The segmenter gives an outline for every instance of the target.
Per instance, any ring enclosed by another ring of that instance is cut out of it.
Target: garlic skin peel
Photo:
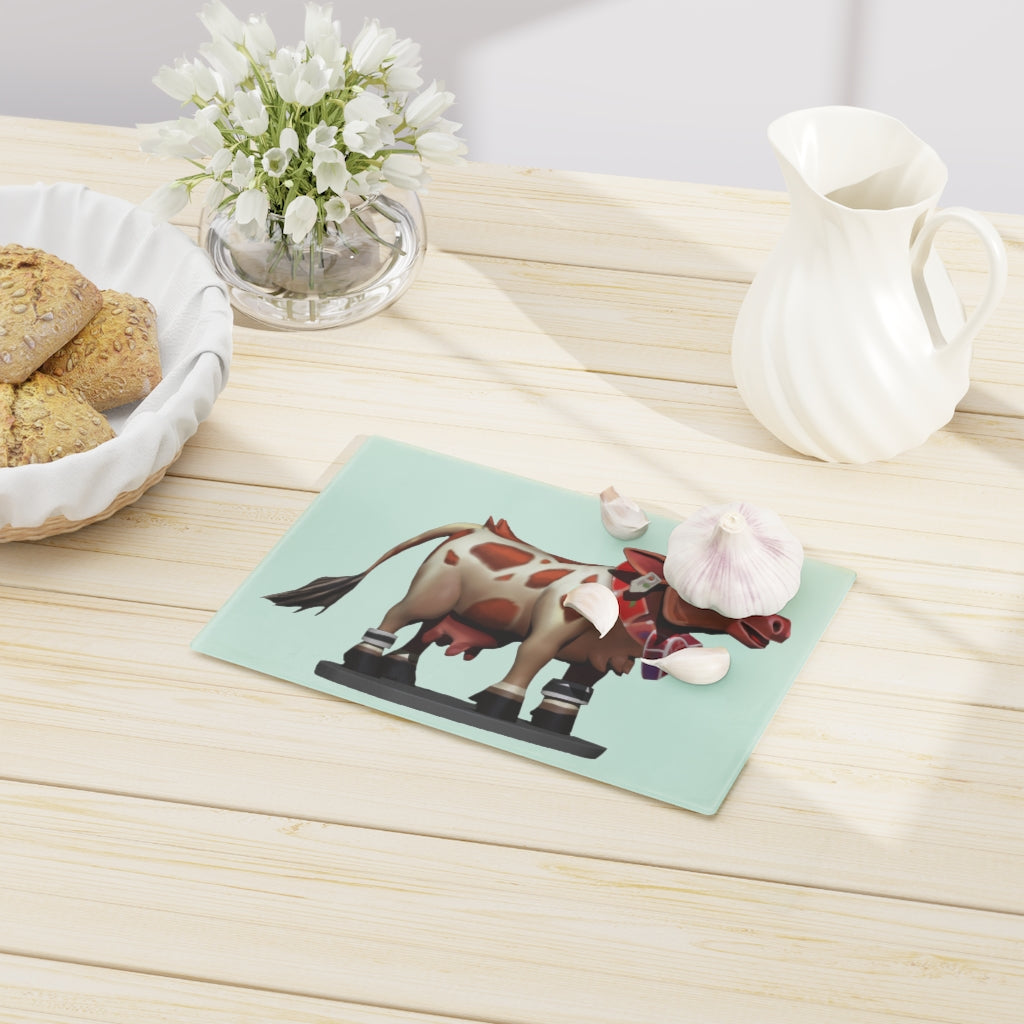
[[[590,621],[597,629],[600,636],[605,636],[619,619],[619,608],[617,599],[609,588],[599,583],[582,583],[568,592],[563,601],[564,607],[574,610]]]
[[[728,672],[731,661],[729,651],[723,648],[690,647],[678,650],[658,659],[639,659],[642,663],[659,669],[683,682],[694,685],[706,685],[720,681]]]
[[[649,520],[636,502],[619,494],[612,485],[600,493],[600,507],[602,523],[607,531],[616,538],[625,540],[634,539],[645,533],[649,525]]]
[[[670,533],[664,571],[666,580],[684,600],[697,607],[712,609],[729,618],[776,614],[799,590],[803,554],[802,545],[772,510],[740,502],[703,507]]]

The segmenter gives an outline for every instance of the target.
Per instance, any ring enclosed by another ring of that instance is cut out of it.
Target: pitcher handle
[[[946,341],[946,348],[971,341],[1000,300],[1006,285],[1008,269],[1005,246],[1000,236],[990,221],[976,211],[962,207],[951,207],[934,214],[928,219],[920,231],[914,245],[912,257],[912,270],[916,286],[925,291],[923,279],[924,267],[931,250],[933,240],[939,229],[948,223],[959,221],[972,228],[980,238],[988,259],[989,279],[987,292],[955,337]]]

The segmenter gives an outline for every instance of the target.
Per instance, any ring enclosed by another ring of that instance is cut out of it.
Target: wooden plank
[[[269,1024],[482,1024],[487,1022],[426,1015],[403,1009],[365,1006],[236,986],[223,986],[151,974],[106,969],[88,965],[0,954],[0,1024],[138,1024],[164,1024],[192,1019],[208,1024],[238,1024],[242,1021]]]
[[[373,387],[372,374],[352,373],[343,399],[334,394],[279,399],[280,418],[270,424],[259,403],[232,387],[171,470],[173,476],[221,479],[238,483],[317,491],[331,478],[349,444],[362,433],[376,434],[583,493],[597,493],[611,482],[655,512],[682,518],[702,505],[740,497],[773,507],[786,518],[799,517],[810,524],[801,536],[810,551],[839,547],[847,530],[862,525],[871,533],[872,551],[885,555],[903,538],[913,546],[916,532],[980,540],[979,564],[986,564],[986,544],[1002,545],[1013,565],[1017,525],[1011,508],[1019,499],[1019,476],[985,472],[1020,459],[1021,443],[1004,426],[1013,420],[988,421],[964,416],[918,451],[894,462],[864,467],[822,467],[764,440],[764,449],[742,445],[744,435],[759,445],[765,436],[742,410],[723,410],[712,402],[684,410],[678,401],[629,402],[610,388],[596,400],[581,394],[552,395],[545,407],[504,385],[460,388],[440,383],[425,414],[408,405],[390,413],[358,386]],[[608,442],[606,425],[622,413],[622,442]],[[479,423],[467,424],[475,409],[480,411]]]
[[[577,172],[471,164],[445,169],[425,200],[434,244],[453,251],[486,255],[493,253],[493,238],[501,237],[503,257],[670,274],[707,280],[749,282],[780,238],[790,211],[788,196],[778,191],[742,189]],[[967,230],[944,228],[935,242],[952,272],[984,273],[985,256],[974,236]],[[1007,246],[1012,276],[1019,280],[1024,263],[1024,216],[988,213]]]
[[[930,651],[987,663],[1020,664],[1021,638],[1013,624],[1022,610],[1018,580],[1024,558],[1016,512],[1020,493],[972,482],[969,500],[948,504],[948,484],[890,474],[843,472],[830,489],[814,488],[815,473],[807,464],[778,465],[741,458],[708,460],[705,479],[681,501],[668,452],[651,452],[658,459],[632,492],[642,501],[650,493],[673,501],[654,500],[654,506],[683,518],[698,506],[736,496],[732,482],[744,478],[747,498],[777,509],[802,537],[810,555],[849,566],[860,574],[852,596],[864,595],[863,604],[845,606],[836,626],[850,632],[835,634],[841,641],[867,637],[880,649]],[[307,506],[313,495],[299,490],[235,485],[171,476],[109,521],[33,544],[0,547],[0,567],[8,584],[87,595],[97,589],[130,600],[216,610]],[[548,448],[548,470],[557,473],[564,457],[566,473],[585,471],[590,494],[623,478],[615,473],[595,475],[591,445],[561,444],[564,454],[554,461],[549,438],[535,437],[529,447],[522,436],[518,447],[537,454],[538,466]],[[692,455],[679,452],[674,464],[696,465]],[[916,508],[928,508],[927,519]],[[934,550],[946,555],[938,562]]]
[[[10,953],[64,959],[87,939],[96,965],[413,1010],[511,1022],[662,1023],[684,1005],[691,1017],[708,1020],[846,1021],[1015,1021],[1024,992],[1024,969],[1019,956],[1024,924],[1020,917],[718,878],[673,870],[256,815],[5,783],[0,786],[0,867],[7,881],[0,898]]]
[[[711,820],[194,653],[187,646],[206,618],[200,613],[92,598],[62,603],[31,592],[4,591],[0,614],[13,638],[5,650],[5,684],[0,693],[0,777],[409,832],[787,882],[1024,913],[1024,750],[1018,667],[965,664],[964,673],[931,674],[941,657],[889,659],[872,647],[822,644],[776,715],[719,816]],[[1002,692],[1016,699],[1017,711],[980,706],[1000,673]],[[963,687],[958,695],[933,692],[947,678]],[[43,621],[60,621],[62,628],[36,636]],[[942,859],[922,853],[941,848]]]
[[[655,205],[657,216],[642,217],[630,188],[620,188],[617,179],[552,172],[536,172],[471,164],[465,169],[439,167],[425,205],[433,245],[458,251],[491,253],[495,230],[502,232],[504,250],[510,257],[592,265],[595,252],[613,243],[615,265],[660,272],[670,268],[695,269],[703,276],[747,274],[742,259],[727,251],[723,255],[696,240],[696,231],[732,221],[722,210],[744,192],[634,181]],[[129,128],[5,117],[0,118],[0,138],[9,143],[0,148],[0,174],[9,185],[73,180],[138,203],[162,183],[192,170],[186,162],[160,159],[138,151],[139,133]],[[783,197],[769,194],[756,201],[772,212],[766,239],[749,241],[752,232],[732,227],[738,253],[763,253],[777,234],[786,207]],[[192,205],[174,220],[193,229],[199,218],[198,205]],[[691,219],[706,207],[711,209],[698,224]],[[591,226],[580,229],[579,216],[589,217]],[[758,258],[746,256],[748,266]]]
[[[123,198],[132,203],[141,203],[161,184],[178,176],[191,173],[195,169],[185,160],[161,159],[142,152],[139,148],[139,133],[130,128],[51,121],[30,118],[0,117],[0,181],[6,185],[52,184],[62,182],[80,183],[101,192]],[[196,208],[183,218],[176,218],[175,222],[197,224],[199,214]]]
[[[731,342],[734,321],[745,293],[745,286],[732,283],[460,255],[431,251],[414,286],[390,312],[337,334],[297,338],[263,330],[237,330],[236,341],[240,354],[324,362],[386,351],[391,365],[401,367],[407,358],[433,354],[472,364],[485,352],[492,367],[574,369],[588,372],[732,387]],[[1024,384],[1024,358],[1013,327],[1024,305],[1024,290],[1018,302],[1005,301],[976,343],[972,377],[976,385],[1012,404],[1018,394],[1012,387]],[[973,395],[960,407],[966,411],[986,411]]]
[[[226,404],[237,397],[251,400],[255,409],[265,400],[281,410],[269,434],[245,421],[233,426],[232,465],[250,437],[260,441],[258,456],[273,457],[278,447],[300,465],[308,450],[329,445],[334,458],[338,422],[349,412],[368,424],[361,432],[388,432],[383,425],[416,416],[415,432],[460,426],[525,434],[558,431],[608,440],[612,425],[618,448],[635,448],[640,458],[680,432],[692,440],[715,438],[806,464],[821,473],[822,465],[790,451],[765,432],[746,411],[732,387],[708,388],[728,358],[725,352],[680,351],[679,362],[705,363],[694,384],[667,374],[663,381],[625,373],[629,360],[623,355],[580,373],[561,341],[520,331],[434,327],[426,332],[417,319],[402,321],[380,317],[338,342],[330,336],[293,343],[285,334],[236,330],[237,351],[230,383],[206,429],[217,429]],[[974,466],[979,458],[1001,464],[1014,453],[994,449],[1022,439],[1019,420],[1008,415],[1018,403],[1019,373],[997,360],[1004,369],[1004,385],[979,381],[954,421],[917,452],[867,468],[870,472],[898,474],[924,454],[929,469],[957,464],[956,444],[963,448],[963,461]],[[509,319],[509,310],[495,310],[497,323]],[[490,354],[486,362],[473,355],[482,348]],[[852,476],[863,469],[833,467]],[[539,392],[549,393],[544,404],[536,399]],[[462,434],[458,444],[472,442]]]
[[[654,279],[642,285],[621,272],[634,264],[594,254],[610,248],[616,253],[630,230],[609,216],[609,197],[598,194],[589,217],[611,235],[585,238],[576,253],[534,246],[528,253],[507,252],[535,265],[504,259],[479,261],[504,292],[514,293],[525,314],[539,320],[546,331],[558,329],[579,340],[591,368],[603,372],[636,372],[637,342],[650,343],[653,330],[665,340],[652,349],[667,380],[687,380],[731,384],[728,354],[731,325],[751,274],[722,273],[701,256],[694,266],[675,266],[653,250],[648,238],[641,239],[635,277]],[[3,167],[4,181],[39,181],[35,167],[59,154],[69,167],[56,169],[47,180],[79,180],[73,170],[87,166],[82,154],[102,147],[109,159],[89,185],[139,202],[161,181],[188,168],[183,161],[165,163],[140,153],[132,130],[0,118],[0,133],[41,150],[39,160]],[[1005,410],[1014,400],[1006,390],[1007,368],[999,353],[1005,347],[1012,364],[1019,364],[1019,350],[1011,329],[1024,302],[1018,281],[1024,280],[1024,227],[1008,220],[1004,233],[1009,237],[1016,274],[1007,297],[978,345],[1002,332],[1009,340],[991,358],[979,355],[974,364],[975,387],[961,407],[967,411]],[[453,180],[436,186],[443,196],[436,219],[441,238],[436,248],[487,255],[492,250],[446,238],[444,224],[466,225],[467,217],[455,209],[469,195],[478,194],[485,207],[490,188],[511,183],[491,179],[516,172],[472,165],[444,170]],[[735,230],[748,233],[765,203],[763,195],[742,190],[712,190],[718,198],[710,205],[715,221],[703,225],[704,237],[721,237],[721,221],[743,225]],[[552,218],[567,233],[580,223],[581,194],[571,174],[568,186],[551,171],[552,184],[542,175],[518,172],[537,194],[536,203],[571,203],[569,212]],[[448,279],[452,262],[434,251],[445,285],[432,289],[420,285],[397,307],[417,320],[439,321],[426,296],[436,293],[445,310],[457,309]],[[711,202],[704,187],[639,181],[627,193],[633,206],[642,199],[645,208],[661,193],[679,196],[702,209]],[[715,357],[693,358],[694,325],[685,321],[690,308],[699,328],[697,339],[710,328],[716,339]],[[630,343],[596,345],[589,333],[594,323],[632,336]],[[961,268],[966,271],[966,299],[973,303],[984,284],[979,264],[966,261]],[[588,275],[535,264],[539,259],[606,268],[602,274]],[[194,204],[178,220],[193,232],[200,212]],[[483,223],[484,238],[493,238],[493,227],[475,218],[474,231]],[[667,228],[665,244],[674,251],[680,245]],[[700,279],[679,287],[679,273]],[[755,248],[761,259],[775,238]],[[590,176],[616,188],[619,180]],[[485,317],[485,323],[494,324],[503,318]],[[510,291],[509,276],[517,278],[515,289]],[[514,216],[506,228],[523,222]],[[413,301],[423,295],[422,311]],[[729,297],[722,303],[715,297],[720,293]],[[475,300],[464,308],[476,310]]]
[[[748,283],[780,236],[788,214],[788,198],[782,193],[576,172],[507,167],[470,162],[462,167],[438,167],[424,203],[432,246],[452,252],[494,255],[494,238],[501,237],[501,254],[507,258]],[[161,183],[192,170],[184,161],[163,160],[140,152],[135,129],[5,117],[0,119],[0,175],[9,184],[75,180],[139,203]],[[952,270],[981,274],[985,259],[969,232],[945,229],[938,243]],[[1009,247],[1013,273],[1018,279],[1024,267],[1024,216],[990,214]],[[174,221],[194,228],[199,218],[198,205],[192,205]]]
[[[61,593],[86,595],[100,591],[129,601],[217,610],[310,502],[308,493],[233,486],[203,480],[168,478],[128,509],[104,523],[32,544],[9,544],[0,549],[0,567],[8,584]],[[861,574],[834,625],[832,635],[841,642],[867,643],[877,649],[941,654],[977,663],[977,672],[991,664],[1020,665],[1024,640],[1014,626],[1021,614],[1021,595],[1016,584],[1022,554],[999,540],[990,543],[974,531],[959,544],[950,541],[952,555],[974,563],[957,567],[953,557],[945,566],[899,558],[900,533],[887,539],[891,549],[882,555],[865,555],[857,542],[876,540],[875,530],[843,525],[843,548],[808,547],[812,555],[849,566]],[[989,561],[991,568],[978,567],[978,561]],[[832,528],[832,543],[838,541],[838,531]],[[927,555],[921,540],[920,555]]]
[[[347,349],[345,365],[237,357],[227,390],[172,472],[244,482],[317,489],[327,469],[357,434],[378,433],[473,461],[494,464],[525,476],[561,481],[580,491],[604,486],[610,477],[623,481],[653,469],[692,493],[720,490],[735,496],[738,480],[745,480],[748,496],[778,480],[826,479],[831,490],[852,495],[852,509],[870,500],[877,480],[883,489],[936,488],[929,512],[953,512],[941,487],[979,483],[993,490],[1016,489],[1020,476],[999,471],[1019,461],[1024,432],[1017,417],[960,413],[922,447],[889,462],[860,467],[823,465],[787,449],[755,422],[732,389],[532,368],[465,365],[450,357],[405,358],[390,365],[383,350],[362,351]],[[648,492],[647,498],[668,501],[691,500]],[[815,502],[820,485],[800,497]],[[263,401],[275,409],[268,422]]]

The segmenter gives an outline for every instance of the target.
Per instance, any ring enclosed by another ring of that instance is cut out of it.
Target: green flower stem
[[[404,255],[405,252],[398,243],[394,241],[390,242],[383,238],[368,224],[363,219],[358,212],[354,212],[349,215],[368,235],[381,245],[396,252],[400,255]],[[396,218],[391,215],[388,211],[382,208],[375,208],[378,213],[393,223],[397,223]]]

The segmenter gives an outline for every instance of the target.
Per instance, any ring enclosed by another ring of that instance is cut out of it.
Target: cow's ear
[[[638,571],[641,576],[653,572],[661,579],[664,580],[664,568],[665,556],[657,553],[635,548],[625,548],[624,553],[629,564]]]

